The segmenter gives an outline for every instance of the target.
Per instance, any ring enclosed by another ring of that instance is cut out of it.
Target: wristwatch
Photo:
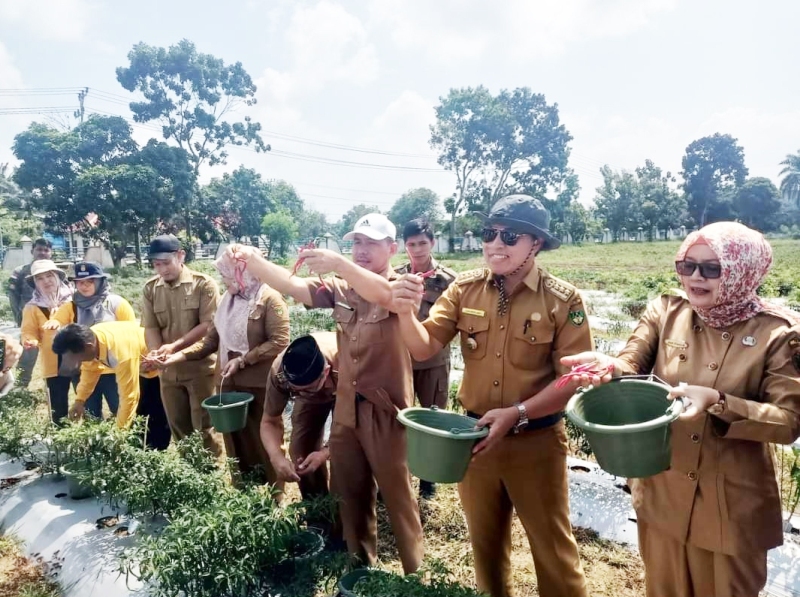
[[[514,431],[518,432],[523,429],[527,426],[529,421],[527,411],[525,405],[517,401],[514,405],[518,411],[518,420],[514,427]]]
[[[724,414],[726,407],[726,394],[719,390],[719,398],[718,402],[710,406],[707,410],[710,414],[718,416]]]

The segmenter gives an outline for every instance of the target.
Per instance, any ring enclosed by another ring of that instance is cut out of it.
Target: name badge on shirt
[[[462,310],[461,310],[463,314],[472,315],[479,317],[485,317],[485,311],[483,310],[468,308],[462,308]]]
[[[680,349],[682,350],[687,348],[688,344],[684,341],[680,340],[666,339],[665,344],[670,347]]]

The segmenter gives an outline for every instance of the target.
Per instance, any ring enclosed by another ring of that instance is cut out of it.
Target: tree
[[[337,236],[341,238],[350,231],[352,231],[358,219],[370,213],[380,213],[379,207],[373,206],[368,206],[364,204],[358,204],[346,212],[335,225]]]
[[[684,181],[683,188],[686,195],[689,213],[700,227],[710,222],[725,218],[727,209],[724,200],[733,190],[743,184],[748,174],[748,170],[744,163],[744,150],[731,135],[716,134],[694,141],[688,146],[682,161],[683,170],[681,174]]]
[[[320,237],[329,232],[330,226],[324,213],[314,210],[306,210],[301,213],[299,220],[303,223],[301,238],[308,239],[315,239]]]
[[[261,125],[252,121],[248,115],[241,121],[230,120],[238,106],[254,106],[256,86],[240,62],[229,65],[209,54],[198,53],[194,44],[185,39],[167,49],[137,43],[128,54],[129,66],[116,68],[117,81],[128,91],[141,93],[145,100],[130,102],[135,122],[145,123],[155,120],[161,123],[163,139],[171,140],[188,153],[196,176],[204,163],[211,165],[225,163],[228,154],[225,148],[230,145],[255,147],[256,151],[267,151],[271,148],[264,143],[260,135]],[[192,238],[193,201],[184,207],[187,236]]]
[[[441,215],[439,208],[439,198],[434,192],[426,188],[417,188],[404,193],[393,205],[386,216],[397,226],[398,230],[402,230],[406,223],[416,218],[425,218],[433,224],[440,219]]]
[[[287,212],[297,220],[304,209],[304,203],[297,193],[294,187],[286,181],[280,180],[272,180],[268,182],[270,199],[274,206]]]
[[[28,202],[24,192],[7,176],[8,170],[8,164],[0,164],[0,246],[15,246],[23,235],[34,237],[40,236],[43,230],[42,221],[23,207]]]
[[[268,240],[268,247],[267,260],[271,257],[274,251],[280,257],[285,257],[288,249],[297,237],[298,231],[298,224],[288,212],[282,210],[278,210],[265,215],[262,222],[262,231]]]
[[[13,151],[21,163],[13,178],[28,194],[20,208],[43,214],[46,226],[64,231],[78,231],[105,244],[117,264],[121,262],[129,241],[133,242],[140,257],[139,235],[142,231],[154,229],[167,220],[178,210],[184,197],[190,195],[196,186],[194,173],[185,151],[153,140],[141,151],[132,138],[130,125],[122,118],[92,115],[71,131],[61,131],[36,123],[15,137]]]
[[[669,172],[663,173],[660,167],[656,166],[651,160],[646,160],[643,167],[635,168],[641,195],[641,210],[643,226],[647,232],[649,240],[653,241],[652,232],[653,228],[662,229],[677,227],[686,219],[686,200],[673,187],[676,183],[675,177]]]
[[[220,178],[212,179],[208,185],[202,189],[203,203],[208,211],[213,215],[218,228],[236,239],[246,236],[252,237],[260,235],[264,216],[277,207],[272,197],[272,186],[263,180],[255,170],[241,166],[231,173],[226,173]]]
[[[795,154],[788,154],[785,160],[781,161],[780,165],[784,166],[780,173],[781,178],[780,189],[781,193],[784,199],[800,208],[800,150]]]
[[[566,174],[569,151],[567,145],[571,138],[565,127],[560,124],[557,105],[547,105],[544,95],[532,93],[529,88],[519,88],[512,91],[504,90],[493,97],[485,87],[452,89],[436,108],[436,123],[431,126],[430,146],[439,153],[438,163],[456,175],[457,185],[455,195],[444,202],[451,219],[450,242],[453,249],[456,217],[462,213],[467,204],[474,209],[488,210],[500,196],[514,190],[526,192],[542,198],[547,191],[554,191]]]
[[[637,179],[632,173],[624,171],[617,173],[613,172],[610,167],[606,165],[600,169],[605,183],[597,189],[595,214],[602,221],[604,226],[610,229],[615,241],[619,240],[623,229],[632,232],[642,225],[641,207],[642,199],[640,186]]]
[[[778,189],[769,179],[761,177],[754,177],[746,180],[744,184],[735,191],[731,199],[731,203],[736,215],[743,223],[752,228],[765,232],[771,231],[777,227],[781,208],[780,193]]]

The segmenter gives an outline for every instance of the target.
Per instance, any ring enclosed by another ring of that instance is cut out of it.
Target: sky
[[[34,121],[74,125],[78,90],[87,86],[86,111],[132,117],[126,105],[137,97],[123,89],[116,80],[115,67],[128,65],[127,54],[137,42],[166,47],[186,38],[200,50],[229,62],[241,62],[258,86],[256,105],[239,111],[262,124],[264,141],[274,150],[265,154],[232,147],[227,164],[203,170],[204,182],[242,165],[256,169],[265,179],[283,179],[293,184],[308,207],[324,212],[332,222],[357,203],[376,205],[385,212],[407,190],[426,186],[445,198],[455,191],[455,176],[441,169],[428,143],[436,105],[451,88],[485,85],[491,92],[527,86],[559,107],[561,121],[572,135],[570,165],[579,176],[582,203],[590,204],[601,181],[600,166],[632,170],[649,158],[666,171],[678,173],[686,146],[694,140],[715,133],[732,134],[743,147],[750,176],[766,176],[778,184],[781,160],[800,149],[800,84],[797,39],[800,5],[796,0],[589,0],[359,0],[228,0],[222,3],[205,0],[0,0],[0,163],[16,163],[11,149],[14,136]],[[141,143],[160,133],[151,125],[134,125],[134,137]],[[40,113],[56,107],[61,113]]]

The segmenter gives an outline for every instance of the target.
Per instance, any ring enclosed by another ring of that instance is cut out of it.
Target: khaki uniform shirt
[[[159,329],[164,343],[170,343],[180,338],[201,323],[213,321],[219,294],[216,282],[209,276],[192,270],[184,266],[178,279],[173,284],[168,284],[158,275],[146,281],[143,292],[141,327]],[[216,354],[211,354],[199,361],[178,363],[169,367],[162,371],[161,378],[167,381],[185,381],[201,375],[213,372],[216,360]]]
[[[225,387],[263,388],[267,382],[269,369],[275,357],[289,345],[289,317],[288,308],[281,294],[264,283],[260,288],[247,321],[247,335],[249,351],[242,356],[246,365],[225,380]],[[204,338],[183,351],[188,361],[196,362],[218,352],[220,339],[216,324],[212,321]],[[242,355],[236,352],[230,351],[227,356],[229,360]],[[217,367],[217,377],[220,377],[219,367]]]
[[[800,327],[766,312],[722,330],[708,327],[694,312],[686,298],[679,296],[664,296],[651,302],[619,358],[627,365],[623,373],[653,373],[672,386],[681,382],[713,388],[726,393],[726,410],[719,417],[706,414],[694,421],[677,421],[671,425],[672,459],[670,469],[660,474],[631,482],[634,503],[639,518],[672,537],[703,549],[733,555],[745,555],[763,551],[782,544],[781,506],[769,442],[789,444],[800,435]]]
[[[312,394],[297,392],[292,390],[282,374],[282,362],[285,350],[280,353],[273,363],[269,375],[264,410],[268,416],[276,417],[282,414],[290,398],[311,401],[318,403],[329,403],[334,401],[336,396],[336,386],[338,382],[338,354],[336,334],[332,332],[320,332],[311,334],[315,339],[327,364],[331,368],[329,376],[321,390]]]
[[[356,394],[359,394],[379,408],[394,411],[413,405],[413,385],[410,355],[401,336],[397,315],[384,308],[364,300],[342,279],[334,277],[325,281],[325,288],[319,279],[307,280],[315,308],[333,308],[333,317],[336,322],[339,358],[339,375],[334,422],[353,428],[357,427],[356,412]],[[388,279],[397,279],[393,271]]]
[[[457,276],[456,272],[438,263],[435,259],[431,258],[431,264],[436,273],[424,281],[424,294],[421,301],[418,316],[419,321],[423,321],[427,318],[431,308],[436,301]],[[419,362],[412,359],[412,370],[425,370],[447,365],[450,358],[450,347],[448,343],[441,351],[429,359]],[[398,275],[412,273],[412,264],[408,263],[395,270]]]
[[[561,357],[592,349],[593,342],[583,302],[575,287],[549,275],[545,270],[534,266],[511,295],[505,316],[498,315],[498,292],[489,269],[480,269],[461,273],[437,301],[423,325],[434,338],[445,346],[458,332],[466,370],[457,396],[467,410],[483,415],[491,409],[510,406],[537,394],[559,375],[568,370],[559,363]]]

